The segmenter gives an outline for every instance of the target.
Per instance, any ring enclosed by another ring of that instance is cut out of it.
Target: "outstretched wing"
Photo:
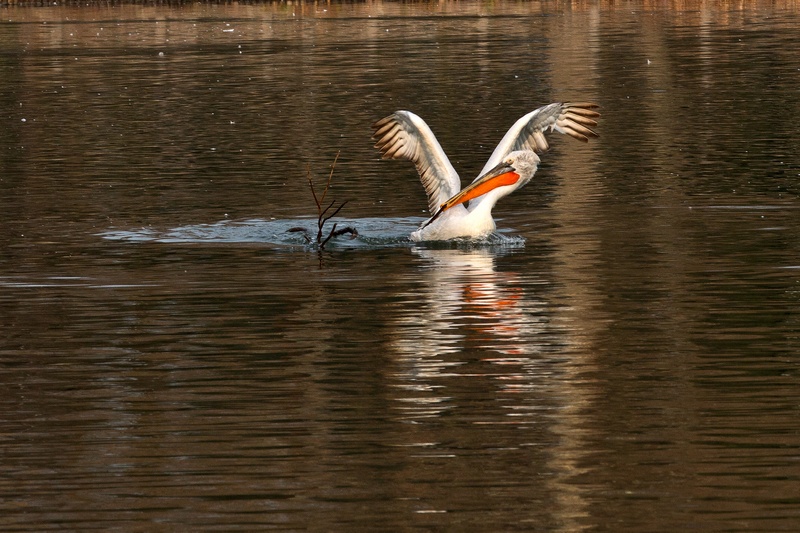
[[[495,149],[479,176],[496,166],[511,152],[517,150],[531,150],[537,152],[542,152],[548,149],[549,145],[544,134],[547,130],[554,131],[567,135],[583,142],[588,142],[588,138],[599,136],[591,128],[598,124],[594,119],[601,115],[593,109],[600,107],[592,103],[553,103],[537,109],[520,118],[509,130]]]
[[[379,149],[384,159],[399,159],[408,160],[414,163],[428,197],[429,210],[433,214],[442,203],[459,192],[461,185],[459,177],[428,125],[418,116],[408,111],[400,110],[380,120],[373,124],[374,133],[373,138],[377,140],[375,147]]]

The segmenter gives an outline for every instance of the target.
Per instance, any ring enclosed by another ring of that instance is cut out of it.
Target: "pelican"
[[[549,146],[544,134],[548,130],[565,134],[583,142],[597,135],[591,128],[597,125],[595,119],[601,115],[593,110],[599,106],[591,103],[553,103],[534,110],[517,120],[501,140],[477,178],[461,191],[460,178],[429,127],[420,117],[409,111],[401,110],[374,123],[374,139],[383,159],[399,159],[413,162],[427,194],[430,217],[409,237],[414,241],[431,241],[458,238],[478,238],[493,232],[497,228],[491,213],[498,200],[527,184],[536,172],[540,159],[537,153],[547,150]]]

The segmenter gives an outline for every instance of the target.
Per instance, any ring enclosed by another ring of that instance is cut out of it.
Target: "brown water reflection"
[[[496,3],[380,4],[2,7],[0,33],[0,525],[4,531],[54,529],[254,529],[348,531],[430,529],[583,531],[789,531],[798,529],[798,351],[800,339],[800,155],[797,149],[800,22],[793,3],[674,3],[669,11],[658,5]],[[398,108],[410,108],[428,120],[462,176],[474,175],[512,121],[535,106],[557,99],[596,100],[602,105],[601,138],[589,146],[555,140],[534,183],[497,206],[498,225],[510,238],[490,246],[420,247],[404,242],[378,218],[412,228],[426,202],[412,167],[379,161],[368,124]],[[314,221],[304,176],[324,177],[339,150],[332,193],[364,237],[318,254],[286,239],[283,228]]]

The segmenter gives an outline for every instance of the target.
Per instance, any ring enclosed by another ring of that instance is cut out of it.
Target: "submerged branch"
[[[357,230],[352,227],[347,227],[337,230],[337,223],[334,224],[327,236],[323,238],[325,224],[339,213],[349,201],[342,202],[338,207],[334,207],[337,201],[333,200],[324,208],[323,207],[326,197],[330,188],[335,167],[341,152],[337,152],[324,188],[320,197],[318,195],[311,177],[310,164],[307,171],[307,180],[318,212],[316,244],[321,251],[331,239],[345,234],[349,234],[351,239],[357,238],[358,234]],[[305,228],[295,227],[287,231],[292,232],[302,232],[307,243],[311,245],[313,241],[309,233]],[[332,208],[332,213],[328,214]]]

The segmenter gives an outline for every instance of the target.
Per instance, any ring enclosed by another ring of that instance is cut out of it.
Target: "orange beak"
[[[463,203],[483,195],[499,187],[515,184],[519,180],[520,176],[516,173],[514,168],[508,163],[501,163],[477,179],[471,184],[439,206],[439,208],[433,216],[422,226],[423,228],[430,224],[446,210]]]

